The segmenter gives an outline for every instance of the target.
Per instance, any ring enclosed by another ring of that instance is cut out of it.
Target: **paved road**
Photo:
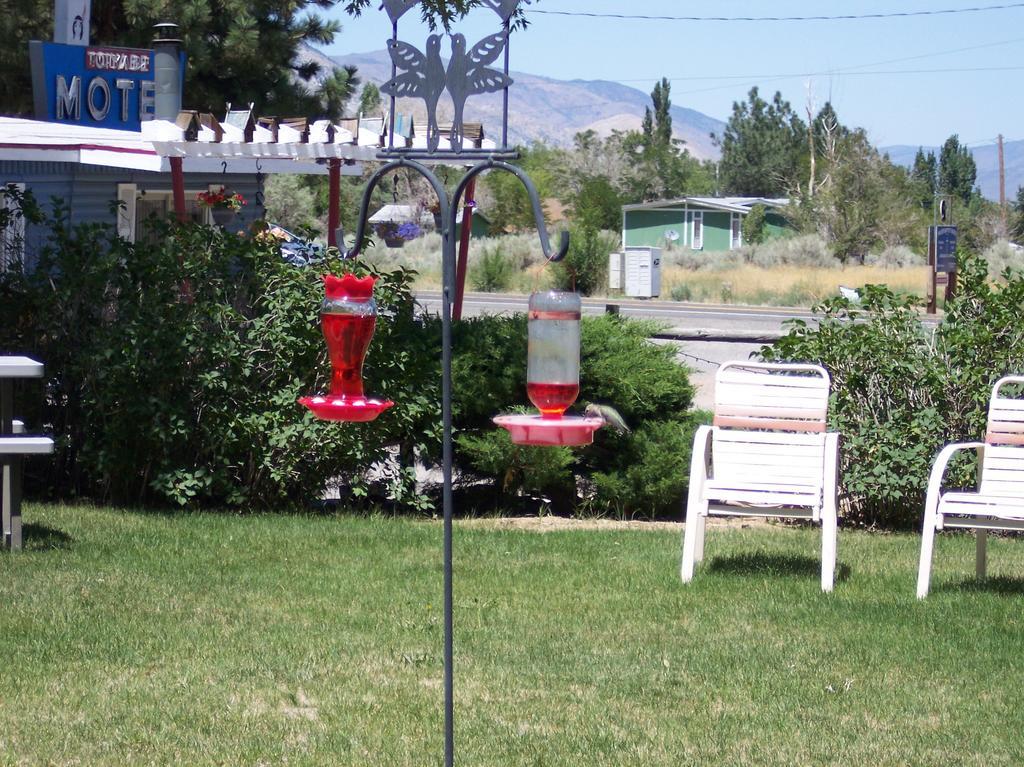
[[[691,370],[691,381],[697,388],[694,406],[711,410],[715,370],[723,361],[745,359],[784,332],[783,321],[795,317],[810,319],[814,317],[808,310],[765,307],[744,307],[630,299],[583,299],[584,313],[597,315],[605,312],[608,304],[617,305],[622,316],[650,318],[665,321],[669,327],[654,342],[674,345],[677,350],[677,360]],[[520,312],[527,309],[527,297],[522,295],[470,293],[464,299],[464,316]],[[419,291],[416,298],[430,311],[439,312],[441,304],[440,291]]]
[[[616,305],[623,316],[650,318],[663,320],[676,331],[675,336],[685,338],[709,335],[730,337],[738,341],[750,341],[752,337],[773,337],[784,331],[782,322],[793,317],[812,318],[808,310],[770,307],[744,307],[630,299],[583,299],[584,314],[603,314],[609,304]],[[476,293],[467,293],[464,302],[464,316],[519,312],[525,312],[528,298],[523,295]],[[418,291],[417,299],[430,310],[440,311],[441,300],[439,291]]]

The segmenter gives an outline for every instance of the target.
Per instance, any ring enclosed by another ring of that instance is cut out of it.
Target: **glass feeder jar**
[[[374,276],[369,276],[359,279],[350,273],[339,278],[333,275],[325,275],[325,296],[321,309],[321,327],[328,349],[332,370],[330,393],[333,397],[358,399],[364,397],[362,370],[366,354],[375,329],[377,308],[373,295]]]
[[[552,291],[532,293],[529,300],[528,323],[528,354],[527,391],[529,398],[545,419],[561,419],[564,413],[575,401],[579,394],[581,298],[576,292]]]
[[[327,421],[360,422],[371,421],[395,403],[389,400],[365,396],[362,373],[363,363],[375,329],[377,309],[373,296],[374,277],[357,278],[350,273],[341,277],[324,275],[325,298],[321,307],[321,327],[328,349],[332,373],[329,393],[300,397],[298,402],[309,409],[319,419]]]

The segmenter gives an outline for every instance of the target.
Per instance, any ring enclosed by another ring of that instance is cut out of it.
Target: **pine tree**
[[[966,205],[970,202],[974,189],[977,173],[975,161],[966,146],[962,146],[959,142],[958,136],[954,134],[947,139],[940,150],[938,176],[938,188],[941,193],[957,197]]]
[[[1016,199],[1013,205],[1014,216],[1012,220],[1011,231],[1010,233],[1013,240],[1019,244],[1024,243],[1024,185],[1017,189]]]
[[[934,152],[929,152],[926,156],[923,149],[919,148],[916,155],[910,176],[919,203],[923,209],[928,210],[932,209],[937,188],[937,160]]]
[[[748,196],[772,197],[783,196],[798,183],[801,165],[806,155],[807,127],[792,109],[791,105],[776,92],[770,104],[759,96],[758,87],[750,90],[747,102],[734,102],[732,114],[721,137],[712,136],[723,151],[719,167],[722,187],[729,194]]]

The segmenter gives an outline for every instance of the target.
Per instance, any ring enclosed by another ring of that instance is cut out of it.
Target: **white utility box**
[[[660,293],[660,275],[661,249],[656,247],[630,247],[625,249],[624,274],[625,295],[629,297],[647,298],[658,297]]]
[[[624,260],[624,254],[620,252],[612,252],[609,257],[608,269],[609,285],[609,289],[616,290],[623,290],[623,284]]]

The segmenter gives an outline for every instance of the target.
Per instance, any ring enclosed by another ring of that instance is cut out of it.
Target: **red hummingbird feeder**
[[[324,275],[325,296],[321,310],[321,327],[328,349],[332,370],[330,390],[328,394],[300,397],[298,402],[308,408],[319,419],[328,421],[355,422],[372,421],[382,412],[393,405],[393,401],[365,396],[361,369],[375,329],[377,309],[373,296],[373,288],[376,278],[371,275],[360,279],[349,273],[339,277],[332,275]]]
[[[502,415],[493,419],[496,424],[508,430],[515,444],[546,446],[580,446],[592,443],[594,432],[604,424],[603,419],[564,415],[565,411],[574,403],[579,393],[581,298],[576,292],[552,291],[531,293],[528,314],[528,355],[527,393],[540,415]]]

